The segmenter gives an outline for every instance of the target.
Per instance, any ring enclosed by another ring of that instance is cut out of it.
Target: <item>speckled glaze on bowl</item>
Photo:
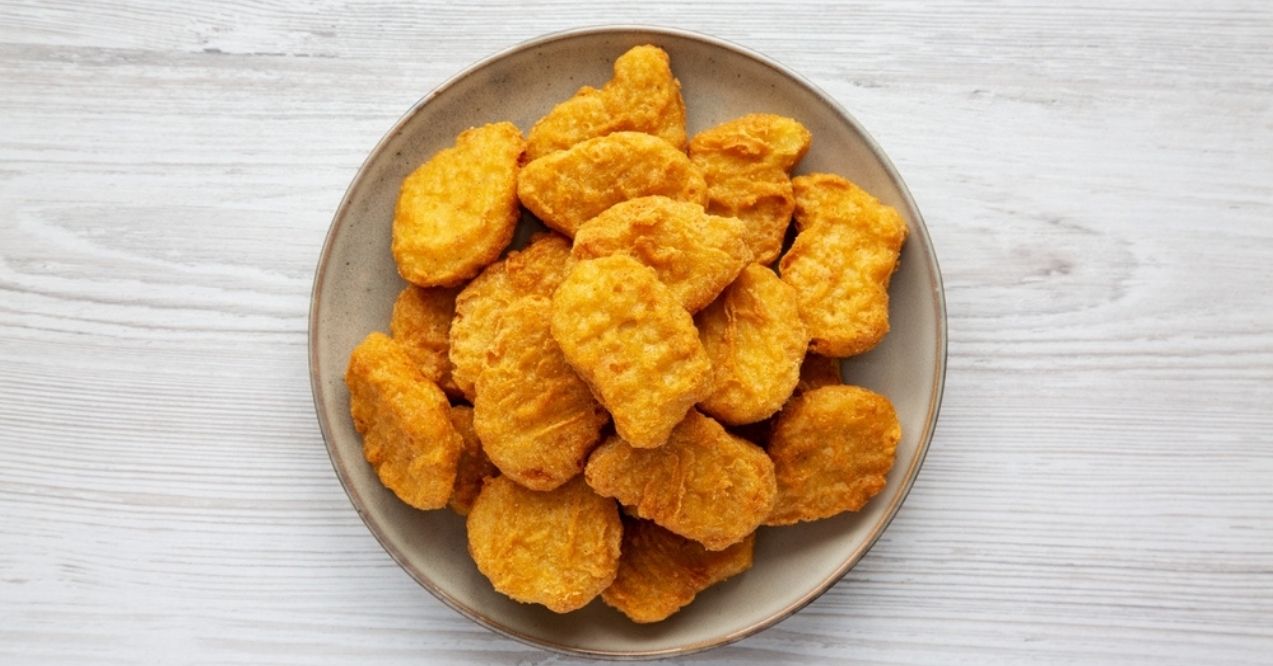
[[[636,26],[612,26],[576,30],[540,37],[480,61],[429,93],[405,114],[371,152],[351,184],[333,220],[316,270],[309,324],[311,382],[319,421],[335,471],[359,514],[386,550],[414,579],[447,605],[486,627],[526,643],[561,652],[616,659],[682,655],[734,642],[785,619],[834,585],[871,547],[896,513],[918,473],[935,426],[945,375],[946,331],[944,300],[938,266],[923,221],[903,182],[881,150],[847,112],[808,81],[763,56],[719,39],[679,30]],[[539,606],[518,604],[495,592],[468,557],[463,520],[447,510],[424,512],[409,508],[383,487],[362,456],[360,439],[352,425],[343,373],[351,349],[371,330],[386,330],[394,298],[402,286],[389,252],[392,209],[403,177],[469,126],[509,119],[524,129],[584,84],[598,86],[608,80],[613,59],[634,45],[654,43],[668,52],[686,98],[690,134],[749,112],[772,112],[797,118],[813,132],[813,146],[797,172],[830,171],[845,175],[903,213],[912,230],[891,286],[892,332],[877,349],[842,363],[845,380],[881,392],[894,402],[904,431],[886,489],[860,512],[797,526],[759,530],[753,569],[701,594],[691,605],[661,624],[636,625],[597,600],[581,611],[559,616]]]

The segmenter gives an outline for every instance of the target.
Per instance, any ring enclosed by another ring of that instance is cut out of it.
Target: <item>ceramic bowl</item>
[[[333,219],[316,272],[309,324],[310,369],[317,414],[335,471],[360,516],[388,553],[429,592],[463,615],[509,637],[551,650],[599,657],[634,658],[680,655],[734,642],[783,620],[829,589],[867,552],[897,512],[916,477],[935,426],[944,379],[946,335],[943,291],[929,235],[905,185],[883,152],[847,112],[807,80],[762,55],[710,36],[663,28],[616,26],[576,30],[537,38],[480,61],[426,95],[389,130],[358,171]],[[386,330],[394,298],[402,286],[389,251],[392,212],[400,183],[407,174],[469,126],[509,119],[527,131],[533,122],[584,84],[599,86],[609,79],[613,59],[634,45],[654,43],[667,51],[684,91],[690,133],[750,112],[771,112],[797,118],[813,132],[812,148],[796,172],[829,171],[843,174],[900,211],[912,229],[891,287],[891,332],[877,349],[842,363],[844,379],[889,396],[896,408],[904,432],[886,489],[859,512],[790,527],[760,529],[753,569],[701,594],[692,604],[662,623],[638,626],[597,600],[580,611],[560,616],[539,606],[519,604],[495,592],[467,555],[464,521],[448,510],[425,512],[409,508],[383,487],[362,457],[360,439],[351,422],[343,373],[350,351],[369,331]]]

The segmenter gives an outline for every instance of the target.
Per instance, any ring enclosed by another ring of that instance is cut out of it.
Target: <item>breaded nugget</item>
[[[698,406],[705,412],[727,424],[738,425],[760,421],[777,412],[792,393],[799,380],[800,368],[809,340],[805,327],[800,319],[797,298],[794,290],[769,269],[759,264],[752,264],[745,269],[723,295],[697,316],[696,322],[713,368],[713,392]]]
[[[490,350],[487,365],[477,379],[474,406],[474,424],[489,457],[502,473],[527,488],[544,491],[558,487],[581,472],[588,454],[599,442],[601,431],[610,418],[593,396],[587,385],[567,363],[550,331],[551,301],[547,297],[533,296],[517,300],[504,309],[501,329]]]
[[[648,519],[675,533],[703,544],[708,550],[719,551],[739,542],[754,531],[771,512],[777,491],[773,464],[762,448],[726,432],[720,424],[696,411],[691,411],[675,429],[666,445],[653,449],[637,449],[619,437],[611,437],[593,452],[585,469],[586,482],[601,495],[615,498],[639,517]]]
[[[402,185],[394,216],[391,247],[400,275],[406,280],[420,286],[454,286],[474,276],[485,266],[495,261],[511,240],[520,216],[516,191],[518,168],[525,143],[517,127],[506,121],[464,131],[458,137],[454,146],[440,151],[406,178]]]
[[[702,309],[724,290],[751,260],[751,253],[743,240],[744,226],[738,219],[707,215],[699,204],[678,201],[662,196],[649,196],[618,203],[580,226],[576,233],[571,254],[577,259],[587,259],[624,253],[655,269],[660,280],[671,289],[683,306],[692,313]]]
[[[799,395],[787,404],[777,419],[770,441],[768,452],[774,463],[778,486],[778,498],[773,511],[765,521],[766,525],[783,525],[829,517],[845,511],[856,511],[885,487],[887,474],[893,465],[896,447],[901,435],[900,425],[892,404],[883,396],[859,387],[843,385],[818,388]]]
[[[457,466],[457,472],[448,506],[456,513],[464,517],[468,514],[487,477],[499,476],[499,470],[489,460],[484,452],[480,441],[473,427],[473,409],[468,406],[451,406],[450,417],[453,426],[462,439],[462,447]]]
[[[811,174],[795,178],[796,218],[800,232],[780,263],[782,279],[797,289],[802,317],[812,336],[811,351],[822,355],[839,358],[855,355],[872,349],[888,333],[888,284],[897,265],[901,248],[907,236],[906,224],[896,210],[883,204],[848,180],[832,174]]]
[[[678,200],[706,205],[706,185],[702,174],[686,155],[665,141],[648,134],[633,132],[617,132],[578,143],[567,150],[549,154],[529,163],[522,169],[518,182],[518,195],[523,205],[548,226],[572,237],[580,225],[621,201],[649,195],[662,195]]]
[[[623,254],[577,262],[553,296],[551,332],[569,363],[589,385],[599,402],[611,412],[618,434],[637,447],[660,447],[688,410],[710,392],[710,363],[690,316],[667,287],[660,282],[654,270]]]
[[[636,623],[660,622],[690,603],[698,593],[726,579],[751,568],[754,554],[754,533],[722,551],[708,551],[700,544],[670,532],[649,521],[629,519],[624,521],[622,551],[617,578],[602,594],[603,602],[619,610]]]
[[[345,377],[350,394],[350,408],[355,427],[363,436],[364,456],[375,469],[382,483],[408,504],[419,509],[434,509],[446,506],[451,495],[462,443],[450,420],[448,402],[441,389],[422,375],[416,365],[398,343],[382,333],[374,332],[367,336],[352,352]]]
[[[452,365],[452,381],[465,396],[473,401],[476,380],[486,366],[488,354],[500,329],[503,311],[511,303],[523,297],[533,295],[549,297],[563,278],[571,262],[569,241],[557,234],[541,234],[522,250],[511,252],[506,259],[490,266],[460,292],[456,299],[455,317],[451,325],[449,354]]]
[[[835,386],[843,384],[840,372],[840,361],[808,352],[803,360],[800,370],[800,377],[795,389],[795,393],[801,393],[825,386]]]
[[[415,362],[424,376],[438,385],[451,395],[458,397],[462,394],[451,379],[451,363],[449,357],[449,332],[455,308],[456,288],[422,288],[409,284],[400,293],[394,305],[390,326],[392,336]]]
[[[580,477],[548,493],[529,490],[502,476],[487,481],[468,515],[467,526],[469,551],[480,571],[491,581],[496,590],[519,602],[542,604],[554,612],[563,613],[583,607],[610,585],[617,573],[622,531],[618,510],[613,501],[595,494]]]
[[[618,131],[633,131],[656,135],[682,151],[686,147],[685,109],[679,82],[672,74],[668,55],[658,47],[646,45],[633,48],[615,60],[613,78],[600,90],[585,86],[573,97],[558,105],[536,123],[527,134],[527,160],[533,160],[554,151],[566,149],[581,141]]]
[[[695,135],[689,143],[690,159],[703,170],[708,187],[708,212],[718,215],[737,217],[746,223],[748,244],[758,263],[769,264],[778,257],[795,206],[789,173],[809,149],[812,134],[802,125],[793,119],[771,114],[751,114],[716,126]]]

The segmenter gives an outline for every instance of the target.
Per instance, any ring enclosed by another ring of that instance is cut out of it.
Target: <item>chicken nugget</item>
[[[719,551],[739,542],[754,531],[773,509],[777,490],[773,463],[761,447],[729,434],[718,422],[692,410],[676,427],[665,445],[652,449],[637,449],[618,436],[609,438],[593,452],[585,468],[586,482],[601,495],[615,498],[639,517],[651,520],[674,533],[701,543],[708,550]]]
[[[549,297],[563,278],[571,262],[569,241],[555,233],[536,236],[523,250],[511,252],[506,259],[490,266],[460,292],[456,300],[455,317],[451,325],[449,357],[452,364],[452,381],[469,400],[474,400],[476,380],[486,366],[488,354],[499,332],[503,311],[511,303],[527,295]]]
[[[706,205],[706,185],[701,172],[686,155],[665,141],[648,134],[633,132],[618,132],[580,142],[566,150],[549,154],[527,164],[522,170],[518,180],[518,195],[523,205],[548,226],[572,237],[580,225],[620,202],[648,195],[662,195],[678,200]]]
[[[495,261],[510,242],[520,217],[516,192],[517,174],[525,143],[517,127],[507,121],[466,130],[459,135],[454,146],[440,151],[406,178],[402,186],[394,215],[391,247],[400,275],[406,280],[420,286],[455,286],[474,276],[485,266]]]
[[[623,527],[614,501],[597,495],[579,478],[546,493],[526,489],[504,476],[487,480],[467,519],[468,549],[478,568],[491,582],[497,591],[519,602],[541,604],[558,614],[584,607],[614,581],[618,568]]]
[[[702,309],[727,287],[752,258],[743,238],[744,226],[738,219],[708,215],[697,203],[681,202],[662,196],[649,196],[618,203],[582,225],[576,233],[571,255],[578,259],[588,259],[616,254],[625,254],[656,270],[660,280],[671,289],[683,306],[692,313]]]
[[[363,435],[364,456],[376,471],[382,483],[407,504],[420,509],[434,509],[446,506],[452,492],[462,440],[450,421],[448,402],[442,390],[421,374],[418,367],[398,343],[382,333],[373,332],[352,351],[345,378],[350,394],[350,409],[356,430]]]
[[[845,511],[857,511],[885,487],[887,474],[893,465],[896,447],[901,435],[900,425],[891,402],[885,397],[860,387],[842,385],[818,388],[799,395],[787,404],[777,419],[770,441],[768,452],[773,461],[778,485],[778,498],[773,511],[765,521],[765,525],[784,525],[830,517]]]
[[[586,86],[580,89],[575,96],[558,105],[532,126],[527,138],[527,160],[533,160],[552,152],[566,149],[581,141],[619,131],[636,131],[658,136],[680,150],[686,147],[685,110],[679,82],[671,73],[669,56],[659,47],[644,45],[632,48],[615,60],[613,78],[600,90]]]
[[[825,386],[835,386],[843,384],[840,372],[840,362],[836,359],[826,357],[811,353],[807,353],[803,361],[800,370],[800,377],[795,389],[795,393],[801,393]]]
[[[599,402],[611,412],[618,434],[638,448],[661,446],[688,410],[710,392],[710,363],[690,316],[652,269],[623,254],[576,262],[552,299],[551,331],[566,359],[589,386]]]
[[[738,425],[760,421],[777,412],[792,393],[799,380],[801,365],[809,340],[805,327],[800,319],[796,291],[765,266],[751,264],[725,292],[696,318],[702,341],[713,366],[713,392],[698,405],[703,411],[727,424]]]
[[[721,551],[708,551],[700,544],[670,532],[652,522],[638,519],[626,519],[624,523],[621,558],[616,579],[602,594],[603,601],[638,623],[652,623],[665,619],[690,603],[698,593],[726,579],[750,569],[753,563],[755,533]]]
[[[550,331],[551,301],[547,297],[535,296],[519,299],[505,308],[501,329],[492,346],[486,367],[477,378],[474,405],[474,424],[489,457],[502,473],[525,487],[541,491],[552,490],[580,473],[588,454],[599,442],[601,431],[610,417],[593,396],[587,385],[567,363]]]
[[[896,210],[883,204],[848,180],[833,174],[812,174],[794,178],[797,224],[800,232],[780,263],[782,279],[797,289],[801,313],[812,337],[811,352],[838,358],[855,355],[872,349],[888,333],[888,286],[907,235],[906,224]]]
[[[468,406],[451,406],[450,417],[453,426],[462,439],[462,447],[457,466],[457,471],[449,506],[455,513],[464,516],[468,514],[487,477],[499,476],[499,470],[489,461],[473,426],[473,409]]]
[[[457,397],[463,395],[451,379],[451,363],[449,357],[449,332],[455,309],[456,288],[422,288],[409,284],[400,293],[394,305],[390,326],[392,336],[415,362],[424,376],[438,385],[449,394]]]
[[[769,114],[751,114],[716,126],[694,136],[689,143],[690,159],[702,170],[707,183],[709,199],[708,212],[717,215],[737,217],[746,223],[746,240],[758,263],[769,264],[778,257],[795,206],[789,173],[809,149],[812,134],[795,119]]]

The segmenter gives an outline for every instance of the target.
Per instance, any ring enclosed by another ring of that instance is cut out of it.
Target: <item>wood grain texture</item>
[[[768,54],[804,74],[847,107],[889,152],[925,213],[945,274],[950,322],[949,376],[939,428],[919,482],[886,536],[841,584],[793,618],[747,641],[690,659],[702,663],[846,661],[869,663],[1268,663],[1273,650],[1273,12],[1267,2],[1010,3],[534,3],[160,2],[9,2],[0,5],[0,663],[555,663],[569,661],[487,633],[424,593],[383,553],[352,510],[329,466],[310,403],[304,336],[312,273],[330,217],[363,156],[414,99],[473,61],[543,32],[605,22],[662,24],[709,32]]]

